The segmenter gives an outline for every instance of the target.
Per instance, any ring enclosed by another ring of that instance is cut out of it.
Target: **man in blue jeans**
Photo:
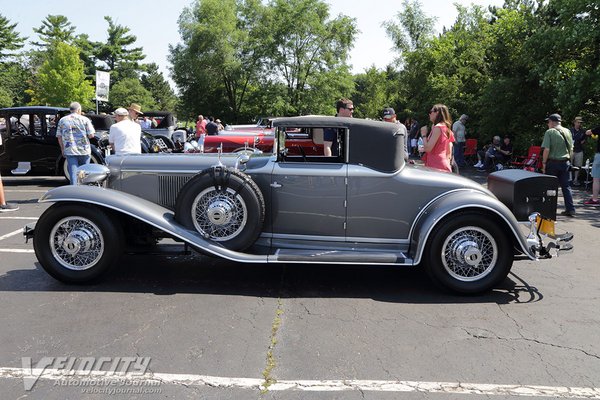
[[[91,120],[82,115],[81,105],[77,102],[72,102],[69,108],[71,113],[60,120],[57,127],[57,137],[61,147],[62,153],[66,160],[68,168],[68,172],[71,185],[77,185],[77,168],[82,165],[90,163],[91,149],[89,138],[94,137],[95,130],[92,125]]]
[[[573,140],[570,131],[561,125],[561,116],[558,114],[552,114],[546,120],[548,125],[548,129],[545,133],[541,147],[543,148],[542,159],[542,173],[557,176],[563,194],[565,205],[565,211],[561,212],[561,215],[572,217],[576,214],[570,184],[570,161],[573,150]]]

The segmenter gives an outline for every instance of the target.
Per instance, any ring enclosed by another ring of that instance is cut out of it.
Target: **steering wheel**
[[[19,134],[22,135],[26,136],[29,135],[29,131],[28,129],[22,122],[18,121],[16,124],[17,128]]]

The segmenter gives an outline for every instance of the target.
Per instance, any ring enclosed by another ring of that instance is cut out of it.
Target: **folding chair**
[[[473,165],[475,160],[477,159],[477,146],[478,142],[477,139],[467,139],[465,143],[464,156],[465,161],[469,160]]]
[[[522,169],[535,172],[541,169],[542,156],[541,158],[541,146],[530,146],[528,150],[528,155],[524,157],[515,157],[510,164],[510,168]]]

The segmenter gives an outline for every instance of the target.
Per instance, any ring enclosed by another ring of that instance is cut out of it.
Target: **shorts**
[[[600,153],[596,153],[594,159],[593,163],[592,168],[591,174],[593,178],[600,178]]]
[[[583,165],[583,151],[581,152],[577,152],[573,153],[571,160],[571,163],[573,166],[580,167]]]

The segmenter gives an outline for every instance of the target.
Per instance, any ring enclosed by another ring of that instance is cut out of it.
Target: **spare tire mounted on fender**
[[[247,175],[239,171],[222,166],[216,166],[203,171],[185,184],[178,194],[175,209],[175,219],[187,228],[196,230],[207,239],[219,242],[228,249],[241,251],[252,245],[256,240],[262,230],[265,211],[265,204],[263,196],[255,182]]]

